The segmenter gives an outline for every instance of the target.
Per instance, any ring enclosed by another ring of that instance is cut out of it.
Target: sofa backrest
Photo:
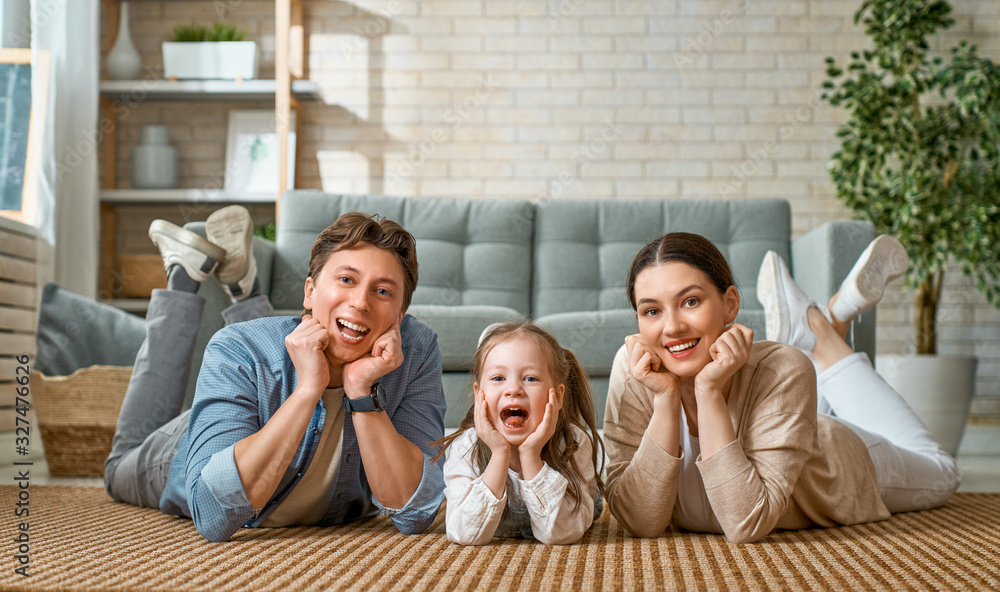
[[[787,261],[790,256],[790,207],[788,201],[775,199],[733,201],[711,200],[685,201],[572,201],[548,200],[536,204],[532,296],[532,316],[537,318],[556,313],[630,308],[625,290],[629,268],[635,256],[648,241],[670,232],[682,231],[700,234],[712,240],[729,262],[741,293],[741,309],[749,311],[762,308],[755,296],[758,270],[766,252],[773,249]]]
[[[271,301],[276,309],[301,309],[302,293],[312,245],[318,234],[341,215],[353,211],[380,215],[399,223],[416,238],[420,280],[412,298],[412,304],[443,305],[475,304],[507,307],[527,315],[530,302],[531,241],[534,219],[534,207],[530,202],[513,200],[429,199],[366,195],[340,195],[311,190],[290,190],[283,195],[278,213],[276,251],[272,279]]]

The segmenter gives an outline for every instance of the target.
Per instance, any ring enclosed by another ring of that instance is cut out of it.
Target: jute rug
[[[579,544],[555,547],[519,540],[499,540],[483,547],[461,547],[445,539],[442,512],[428,535],[400,536],[386,518],[376,518],[347,526],[276,529],[243,529],[228,543],[208,543],[198,535],[191,521],[112,502],[100,487],[30,486],[24,496],[16,485],[0,486],[0,590],[161,590],[165,591],[326,590],[570,590],[1000,590],[1000,494],[959,494],[946,506],[936,510],[899,515],[886,522],[849,527],[778,533],[751,545],[731,545],[722,536],[672,532],[656,540],[633,539],[606,512]],[[25,552],[29,577],[15,573]],[[20,522],[27,523],[27,542],[18,542]],[[27,507],[29,515],[14,515]]]

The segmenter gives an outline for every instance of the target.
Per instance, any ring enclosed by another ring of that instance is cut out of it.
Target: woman
[[[724,533],[731,542],[753,542],[775,530],[853,524],[889,518],[889,514],[944,505],[960,484],[955,461],[943,452],[905,402],[877,376],[864,354],[855,354],[843,340],[849,320],[878,300],[886,283],[903,272],[885,260],[898,262],[898,240],[881,238],[871,245],[840,288],[844,298],[831,320],[796,287],[780,258],[769,252],[762,269],[757,292],[765,307],[769,335],[792,343],[754,342],[751,329],[734,322],[741,301],[725,258],[706,238],[688,233],[672,233],[648,243],[635,258],[629,275],[628,295],[637,314],[640,333],[629,337],[617,355],[611,375],[604,431],[609,458],[607,495],[611,512],[636,536],[657,537],[669,525],[700,532]],[[817,387],[836,416],[817,414]]]

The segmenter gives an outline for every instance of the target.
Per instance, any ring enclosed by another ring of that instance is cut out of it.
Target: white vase
[[[172,188],[176,186],[176,151],[169,143],[168,127],[160,125],[148,125],[142,127],[140,143],[133,150],[133,187],[140,189],[161,189]]]
[[[132,41],[129,26],[129,9],[128,2],[122,2],[120,8],[118,30],[118,36],[111,50],[105,58],[105,68],[110,78],[116,80],[133,80],[137,79],[141,70],[141,58]]]
[[[895,389],[914,410],[943,449],[953,455],[957,454],[967,422],[971,403],[974,394],[977,359],[970,357],[931,355],[876,355],[876,370],[891,387]]]

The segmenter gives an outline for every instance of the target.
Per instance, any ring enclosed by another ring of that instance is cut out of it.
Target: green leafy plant
[[[205,26],[193,24],[187,25],[176,25],[167,37],[167,42],[200,42],[205,40],[208,30]]]
[[[207,34],[205,40],[212,42],[220,42],[243,41],[247,35],[247,30],[239,28],[235,25],[221,22],[215,22],[212,29]]]
[[[176,25],[167,37],[167,42],[212,42],[241,41],[246,39],[248,31],[233,24],[221,22],[214,22],[211,29],[202,25],[193,24]]]
[[[268,222],[263,224],[255,226],[253,231],[254,235],[261,237],[272,242],[276,242],[276,226],[274,222]]]
[[[964,42],[951,50],[950,60],[928,56],[928,38],[953,24],[949,2],[941,0],[865,0],[855,15],[855,23],[863,21],[872,49],[853,53],[845,68],[828,57],[824,100],[847,111],[848,119],[836,132],[842,143],[828,167],[839,198],[861,219],[872,221],[878,233],[893,234],[905,245],[911,261],[906,285],[916,288],[916,353],[936,354],[936,321],[944,274],[950,260],[957,262],[991,303],[1000,308],[1000,68]]]

